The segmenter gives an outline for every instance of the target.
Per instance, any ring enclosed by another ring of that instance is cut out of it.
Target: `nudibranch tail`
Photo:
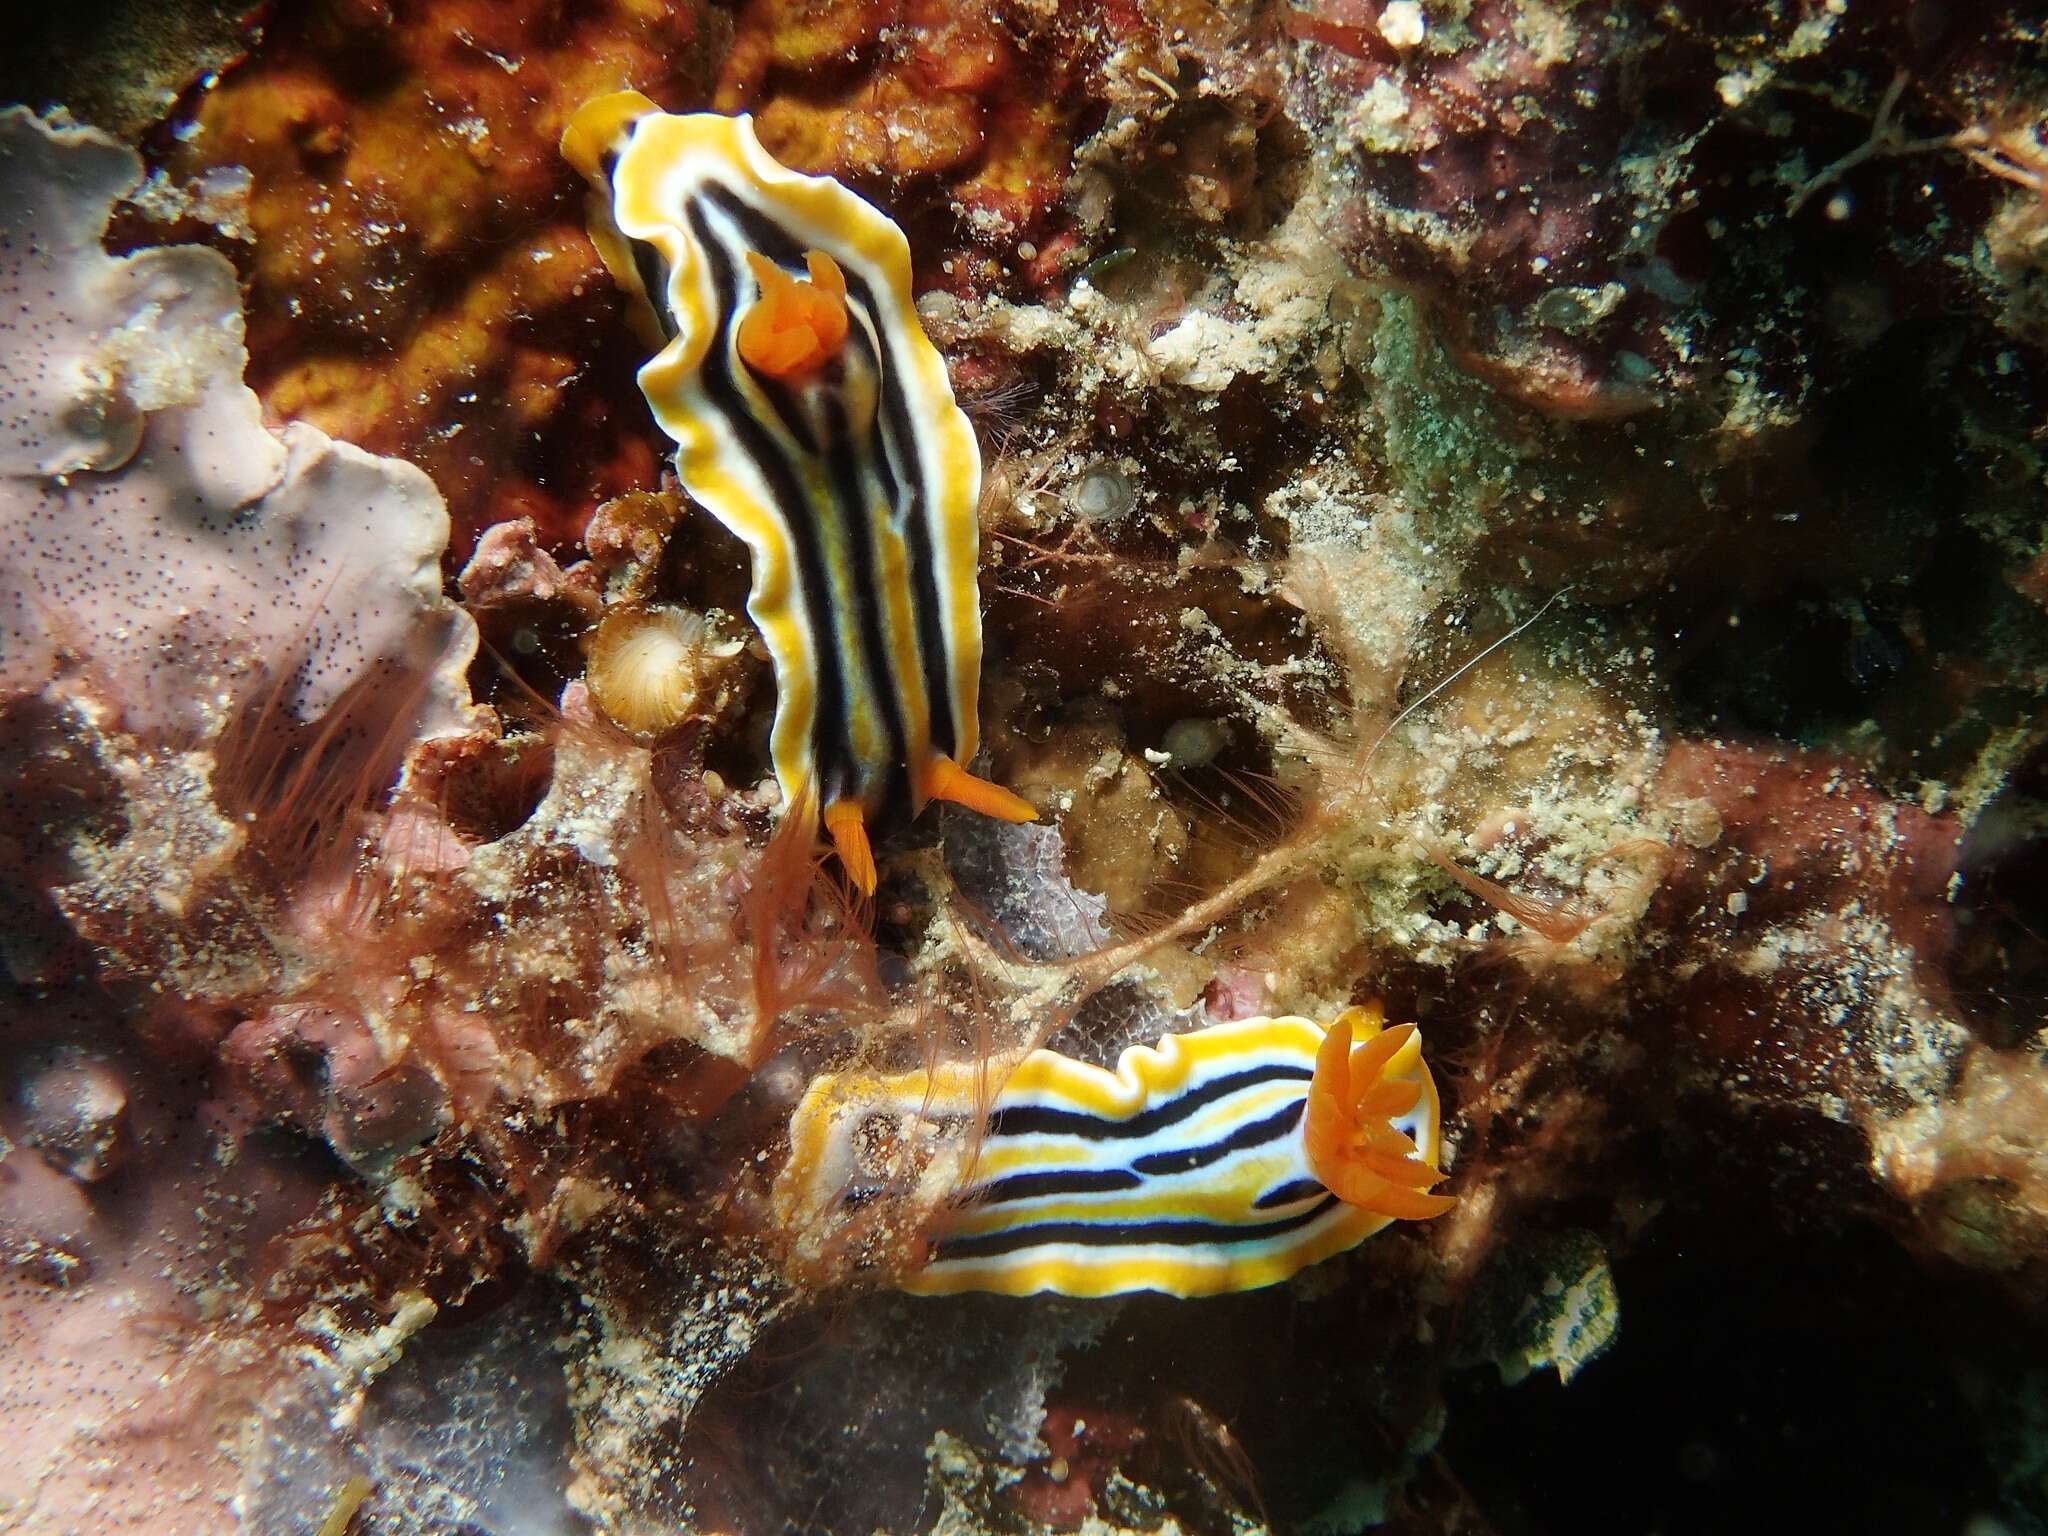
[[[1124,1052],[1113,1072],[1042,1049],[1019,1058],[990,1105],[972,1064],[878,1079],[831,1073],[814,1081],[792,1120],[791,1156],[775,1186],[778,1214],[800,1227],[871,1217],[880,1196],[929,1187],[942,1174],[958,1186],[933,1238],[927,1263],[900,1279],[903,1289],[922,1294],[983,1291],[1101,1296],[1147,1290],[1194,1297],[1270,1285],[1356,1244],[1394,1219],[1436,1215],[1450,1202],[1418,1191],[1438,1179],[1439,1105],[1413,1027],[1380,1032],[1375,1015],[1352,1014],[1328,1031],[1299,1016],[1221,1023]],[[1344,1187],[1329,1184],[1308,1140],[1316,1094],[1331,1090],[1346,1112],[1344,1156],[1329,1164]],[[1353,1055],[1353,1024],[1373,1035]],[[1355,1172],[1357,1157],[1370,1155],[1370,1180]]]
[[[917,777],[921,804],[937,801],[955,803],[989,817],[1010,822],[1036,821],[1036,809],[1011,791],[971,774],[947,757],[933,757]],[[873,896],[879,880],[863,806],[856,800],[842,799],[825,808],[821,822],[850,881],[863,896]]]
[[[1378,1006],[1348,1010],[1332,1023],[1320,1046],[1307,1104],[1304,1138],[1308,1160],[1318,1180],[1347,1204],[1397,1219],[1423,1220],[1445,1213],[1456,1203],[1452,1198],[1425,1193],[1445,1176],[1418,1152],[1417,1143],[1393,1128],[1391,1120],[1412,1110],[1425,1091],[1434,1098],[1433,1084],[1411,1071],[1420,1054],[1419,1031],[1411,1024],[1385,1029]],[[1354,1050],[1354,1029],[1366,1038]]]
[[[896,224],[844,185],[784,168],[760,146],[748,117],[664,114],[635,92],[593,99],[573,115],[561,147],[599,194],[591,231],[608,265],[663,340],[638,377],[657,422],[676,444],[675,466],[686,492],[748,545],[753,571],[748,607],[774,664],[778,698],[769,751],[788,806],[809,785],[854,884],[873,889],[871,834],[942,797],[1017,820],[1031,814],[1027,804],[965,773],[977,749],[981,629],[978,583],[980,448],[915,309],[908,242]]]

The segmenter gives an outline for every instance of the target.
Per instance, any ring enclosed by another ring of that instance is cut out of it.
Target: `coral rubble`
[[[1383,0],[843,4],[281,3],[134,148],[68,122],[0,112],[0,766],[0,1428],[0,1531],[710,1532],[1727,1529],[1772,1485],[1783,1524],[1880,1530],[2039,1528],[2047,1210],[2048,472],[2048,69],[2031,7]],[[680,493],[631,376],[646,349],[588,240],[556,134],[585,97],[631,85],[670,110],[749,110],[774,154],[857,187],[911,233],[921,314],[982,434],[986,769],[1049,813],[1030,828],[936,815],[884,844],[875,901],[857,904],[779,829],[768,656],[744,619],[746,552]],[[1196,1302],[905,1298],[886,1283],[921,1256],[967,1125],[934,1126],[867,1198],[795,1217],[771,1196],[791,1114],[819,1073],[1009,1060],[1040,1042],[1090,1061],[1201,1022],[1369,1000],[1425,1024],[1457,1209],[1266,1290]]]

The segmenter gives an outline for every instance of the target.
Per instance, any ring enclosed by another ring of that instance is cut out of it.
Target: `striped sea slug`
[[[753,566],[749,611],[772,657],[778,696],[770,751],[786,807],[822,822],[854,884],[871,894],[876,881],[869,829],[910,819],[936,798],[1011,820],[1034,819],[1024,800],[967,772],[977,744],[981,632],[977,575],[980,457],[972,427],[954,401],[943,360],[922,331],[912,300],[909,249],[901,229],[845,186],[785,169],[761,148],[748,117],[663,114],[639,93],[622,92],[585,103],[563,134],[563,153],[593,184],[592,236],[657,351],[638,376],[657,423],[676,442],[676,471],[689,494],[749,546]]]
[[[1267,1286],[1353,1246],[1394,1219],[1427,1219],[1450,1208],[1451,1199],[1425,1192],[1439,1180],[1439,1100],[1413,1025],[1385,1028],[1377,1007],[1346,1010],[1327,1029],[1301,1016],[1233,1020],[1125,1051],[1113,1072],[1043,1049],[1024,1055],[990,1102],[980,1067],[958,1066],[886,1077],[830,1074],[813,1081],[792,1120],[790,1156],[776,1187],[777,1214],[785,1224],[830,1223],[940,1172],[959,1187],[933,1234],[928,1259],[898,1282],[918,1294],[983,1291],[1101,1296],[1148,1290],[1189,1297]],[[983,1101],[988,1113],[978,1138],[969,1133]]]

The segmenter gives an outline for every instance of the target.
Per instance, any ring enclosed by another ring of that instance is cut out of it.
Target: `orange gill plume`
[[[1330,1025],[1320,1049],[1307,1102],[1304,1132],[1309,1162],[1317,1177],[1345,1203],[1396,1219],[1423,1220],[1445,1213],[1455,1204],[1454,1198],[1425,1193],[1446,1175],[1418,1156],[1415,1144],[1388,1122],[1411,1109],[1428,1087],[1424,1079],[1390,1074],[1397,1061],[1417,1049],[1418,1032],[1414,1024],[1385,1028],[1379,1004],[1347,1009]],[[1365,1039],[1354,1049],[1354,1030]]]
[[[848,334],[847,287],[843,273],[829,254],[815,249],[806,253],[808,280],[792,278],[771,260],[755,251],[746,252],[747,264],[760,289],[761,297],[748,311],[738,327],[737,346],[742,357],[758,372],[780,380],[795,381],[814,373],[839,352]]]

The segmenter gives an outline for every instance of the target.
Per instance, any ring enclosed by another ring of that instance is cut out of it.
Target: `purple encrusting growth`
[[[474,627],[440,592],[447,517],[433,485],[411,464],[371,456],[302,423],[266,430],[255,395],[244,383],[243,319],[234,268],[220,254],[194,246],[157,247],[115,259],[99,243],[114,204],[141,181],[137,154],[92,129],[51,127],[19,108],[0,113],[0,319],[9,363],[0,380],[0,697],[41,686],[63,653],[111,684],[131,727],[171,726],[202,737],[218,724],[228,678],[269,670],[296,674],[286,700],[301,719],[316,718],[375,667],[396,683],[430,674],[421,721],[428,734],[461,724],[468,706],[463,674],[474,647]]]

